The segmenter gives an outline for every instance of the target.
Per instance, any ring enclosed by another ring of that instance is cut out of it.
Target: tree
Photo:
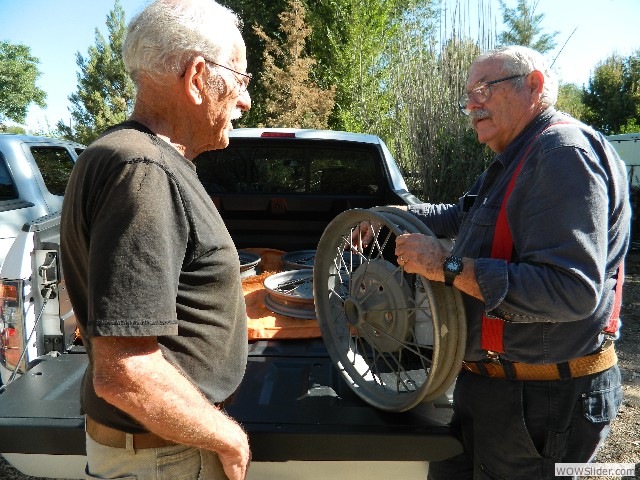
[[[582,100],[583,90],[575,84],[571,83],[560,83],[558,91],[558,98],[556,108],[557,109],[567,113],[577,119],[582,120],[584,116],[585,108]]]
[[[408,185],[414,194],[426,201],[434,203],[454,203],[459,198],[486,167],[491,156],[486,147],[478,142],[475,132],[469,128],[468,118],[460,113],[457,104],[459,97],[466,90],[467,70],[481,49],[477,43],[467,39],[452,38],[441,44],[435,44],[431,39],[408,34],[402,43],[405,47],[394,60],[396,71],[394,89],[400,109],[399,117],[402,137],[406,139],[406,144],[395,145],[394,153],[404,172]]]
[[[315,59],[315,63],[310,66],[310,77],[322,89],[329,90],[335,85],[335,106],[329,119],[329,128],[340,130],[364,131],[374,133],[389,129],[389,109],[393,107],[392,100],[388,93],[389,73],[388,52],[397,35],[404,13],[414,5],[422,5],[426,9],[434,0],[348,0],[314,1],[306,0],[306,21],[312,29],[305,46],[305,54]],[[274,0],[267,2],[252,0],[219,0],[237,13],[245,21],[242,31],[247,47],[248,69],[255,75],[251,88],[252,108],[238,123],[242,126],[265,124],[267,117],[265,105],[267,95],[263,81],[264,59],[262,53],[265,43],[250,26],[258,23],[266,35],[284,42],[278,14],[287,8],[287,0]],[[424,15],[425,20],[431,15]]]
[[[12,44],[6,41],[0,41],[0,121],[6,118],[19,123],[25,123],[28,107],[33,103],[41,107],[46,107],[46,93],[36,86],[36,81],[41,74],[38,69],[39,59],[31,55],[30,47],[20,44]]]
[[[316,85],[311,78],[312,67],[317,63],[312,57],[305,54],[306,40],[312,30],[305,22],[305,10],[300,0],[289,0],[290,11],[284,11],[279,16],[281,23],[279,29],[283,37],[281,42],[268,36],[260,26],[254,26],[255,33],[265,42],[263,83],[267,96],[265,100],[266,118],[266,126],[273,126],[326,129],[328,117],[334,105],[335,86],[325,91]]]
[[[395,72],[390,60],[393,50],[403,47],[397,43],[409,18],[421,26],[414,34],[425,35],[429,33],[429,22],[433,17],[430,0],[334,0],[323,2],[315,2],[310,11],[309,20],[315,30],[311,40],[311,46],[318,63],[317,73],[324,83],[336,85],[336,104],[330,120],[331,127],[335,129],[378,134],[383,137],[392,129],[395,106],[390,87]]]
[[[95,32],[96,45],[89,47],[88,55],[85,59],[78,51],[76,55],[76,62],[81,71],[77,74],[78,82],[77,91],[68,97],[72,104],[71,115],[74,124],[70,126],[59,120],[57,127],[64,137],[86,144],[92,141],[109,126],[124,121],[132,110],[135,94],[134,85],[125,70],[121,55],[122,46],[126,29],[124,11],[117,0],[107,17],[108,41],[102,36],[97,28]]]
[[[559,33],[554,31],[552,34],[542,34],[542,29],[540,25],[544,17],[544,14],[534,14],[538,4],[538,0],[519,0],[516,8],[508,8],[504,0],[500,0],[500,6],[502,11],[503,21],[508,29],[497,36],[499,45],[519,45],[529,47],[542,53],[555,49],[556,43],[553,38]]]
[[[582,97],[585,108],[583,120],[598,130],[606,134],[631,133],[638,130],[638,124],[640,124],[640,49],[630,56],[625,58],[615,53],[596,66]]]
[[[263,53],[265,45],[263,40],[258,36],[253,27],[257,24],[261,26],[265,33],[271,37],[281,39],[282,33],[279,29],[281,23],[278,15],[288,8],[288,0],[271,0],[266,2],[257,0],[219,0],[220,4],[224,5],[236,12],[242,20],[241,31],[246,45],[247,55],[248,71],[254,75],[249,90],[252,100],[252,107],[235,124],[240,127],[250,127],[265,123],[267,118],[265,100],[267,96],[262,76],[264,69],[264,57]]]

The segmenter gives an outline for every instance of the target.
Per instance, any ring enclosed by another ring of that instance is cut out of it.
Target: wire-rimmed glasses
[[[222,68],[232,72],[243,77],[242,81],[236,77],[236,81],[237,81],[240,87],[240,91],[241,93],[246,91],[250,82],[252,78],[252,74],[248,73],[243,73],[230,68],[226,66],[215,62],[203,56],[206,62],[211,64]]]
[[[479,103],[486,103],[492,96],[491,86],[505,81],[526,77],[526,74],[517,74],[487,82],[479,82],[469,91],[463,94],[460,98],[458,105],[460,112],[464,115],[468,116],[472,112],[467,107],[471,99],[472,99]]]

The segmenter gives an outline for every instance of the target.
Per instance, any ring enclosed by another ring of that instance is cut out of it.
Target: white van
[[[629,176],[630,184],[635,187],[640,188],[640,133],[632,133],[628,134],[621,134],[608,136],[607,138],[616,150],[618,154],[627,166]]]

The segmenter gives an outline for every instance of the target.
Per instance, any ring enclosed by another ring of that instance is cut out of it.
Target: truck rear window
[[[43,178],[45,185],[49,192],[55,195],[64,195],[68,180],[74,165],[73,159],[67,150],[62,147],[38,146],[30,149]]]
[[[205,188],[212,196],[224,193],[307,194],[344,195],[377,195],[384,180],[379,165],[379,153],[370,150],[328,147],[292,146],[262,146],[230,146],[226,149],[202,153],[195,161],[199,177]]]

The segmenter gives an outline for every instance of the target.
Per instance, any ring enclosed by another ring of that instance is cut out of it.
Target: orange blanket
[[[243,279],[242,284],[246,305],[249,340],[269,339],[273,338],[284,339],[318,338],[322,336],[316,320],[300,319],[287,316],[273,312],[264,306],[264,300],[267,294],[263,284],[265,279],[271,275],[282,271],[283,265],[281,257],[285,252],[279,250],[255,248],[247,249],[261,256],[261,261],[258,266],[263,273],[259,275]]]

